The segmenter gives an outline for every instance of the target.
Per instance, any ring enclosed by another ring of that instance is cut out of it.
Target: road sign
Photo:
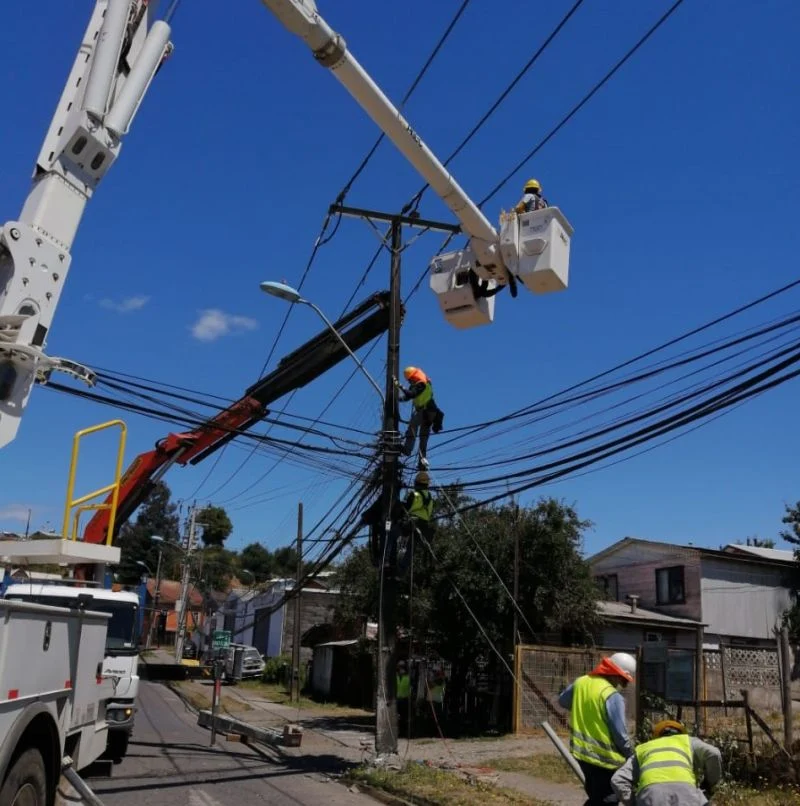
[[[214,650],[225,649],[231,644],[231,632],[226,630],[217,630],[213,632],[212,641]]]

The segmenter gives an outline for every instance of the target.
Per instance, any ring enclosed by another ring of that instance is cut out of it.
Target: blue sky
[[[689,2],[485,209],[491,220],[517,200],[526,176],[535,176],[575,227],[569,291],[555,296],[500,296],[493,326],[458,332],[445,323],[427,286],[412,298],[403,328],[403,363],[420,364],[431,374],[449,428],[497,417],[595,373],[797,277],[799,164],[797,158],[800,7],[786,0],[758,3]],[[234,398],[257,377],[286,309],[257,291],[262,279],[298,281],[327,208],[372,143],[377,130],[340,85],[255,1],[238,0],[223,11],[219,3],[183,3],[174,21],[175,53],[151,87],[118,160],[89,206],[73,251],[72,269],[49,340],[49,352],[97,365]],[[785,502],[800,499],[797,475],[796,383],[789,383],[680,440],[618,466],[540,490],[572,501],[596,524],[586,543],[591,552],[627,534],[713,546],[748,535],[775,536]],[[587,1],[495,116],[451,166],[460,183],[479,200],[561,117],[669,5],[651,0]],[[473,0],[407,108],[407,115],[434,152],[448,154],[568,9],[569,2],[499,4]],[[0,127],[0,197],[4,219],[15,218],[27,192],[30,171],[89,15],[91,3],[17,3],[0,30],[6,126]],[[0,528],[20,528],[20,517],[33,508],[33,526],[60,523],[72,432],[113,416],[111,409],[37,388],[17,440],[3,451]],[[258,454],[228,482],[248,451],[231,447],[197,494],[227,507],[235,523],[233,548],[258,539],[273,547],[293,539],[296,501],[305,501],[307,523],[314,523],[344,488],[344,482],[282,463],[261,480],[275,460]],[[458,2],[351,3],[321,3],[322,12],[391,98],[398,101],[458,6]],[[378,242],[364,223],[347,219],[316,261],[303,291],[333,316],[338,315]],[[351,190],[348,204],[395,210],[421,186],[418,176],[386,143]],[[371,431],[379,427],[374,391],[357,376],[325,418]],[[352,369],[344,364],[295,396],[291,412],[315,417]],[[128,413],[128,460],[166,434],[167,426]],[[275,360],[316,333],[320,325],[310,310],[298,309],[280,339]],[[404,287],[409,291],[441,240],[427,235],[404,253]],[[101,439],[85,455],[81,484],[104,484],[113,458]],[[189,497],[208,473],[207,464],[173,469],[167,479],[177,498]],[[795,309],[796,293],[735,323],[739,329]],[[359,296],[386,287],[388,257],[371,274]],[[428,218],[450,218],[439,201],[427,195],[419,211]],[[366,361],[375,375],[383,373],[382,345]],[[480,461],[480,443],[460,454],[460,461]]]

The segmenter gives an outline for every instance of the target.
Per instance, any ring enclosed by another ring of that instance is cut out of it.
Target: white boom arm
[[[507,282],[508,274],[500,253],[498,233],[476,205],[422,140],[347,48],[345,40],[331,28],[318,12],[314,0],[261,0],[289,31],[303,39],[321,65],[330,70],[383,132],[387,136],[458,218],[474,252],[486,274],[500,284]]]
[[[155,2],[144,0],[96,0],[94,10],[36,163],[32,186],[18,220],[8,222],[0,229],[0,449],[14,439],[35,380],[45,381],[53,370],[64,371],[91,384],[95,379],[90,370],[67,360],[47,357],[44,353],[48,333],[69,270],[72,247],[86,204],[120,152],[121,143],[159,66],[172,49],[169,24],[153,20]]]

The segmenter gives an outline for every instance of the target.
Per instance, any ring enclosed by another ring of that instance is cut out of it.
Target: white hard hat
[[[635,659],[631,654],[623,652],[617,652],[610,656],[609,661],[619,668],[625,678],[630,682],[632,682],[636,673],[637,664]]]

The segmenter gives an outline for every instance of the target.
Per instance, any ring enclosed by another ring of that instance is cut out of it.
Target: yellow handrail
[[[112,541],[119,497],[127,432],[126,424],[122,420],[117,419],[77,431],[74,435],[62,532],[65,539],[77,540],[80,515],[85,511],[106,509],[110,510],[106,544],[110,545]],[[113,483],[78,498],[73,498],[80,442],[83,437],[112,427],[120,427],[120,437]],[[111,492],[111,502],[91,505],[83,505],[89,500]],[[70,515],[74,507],[79,507],[74,514],[72,532],[70,536]]]

